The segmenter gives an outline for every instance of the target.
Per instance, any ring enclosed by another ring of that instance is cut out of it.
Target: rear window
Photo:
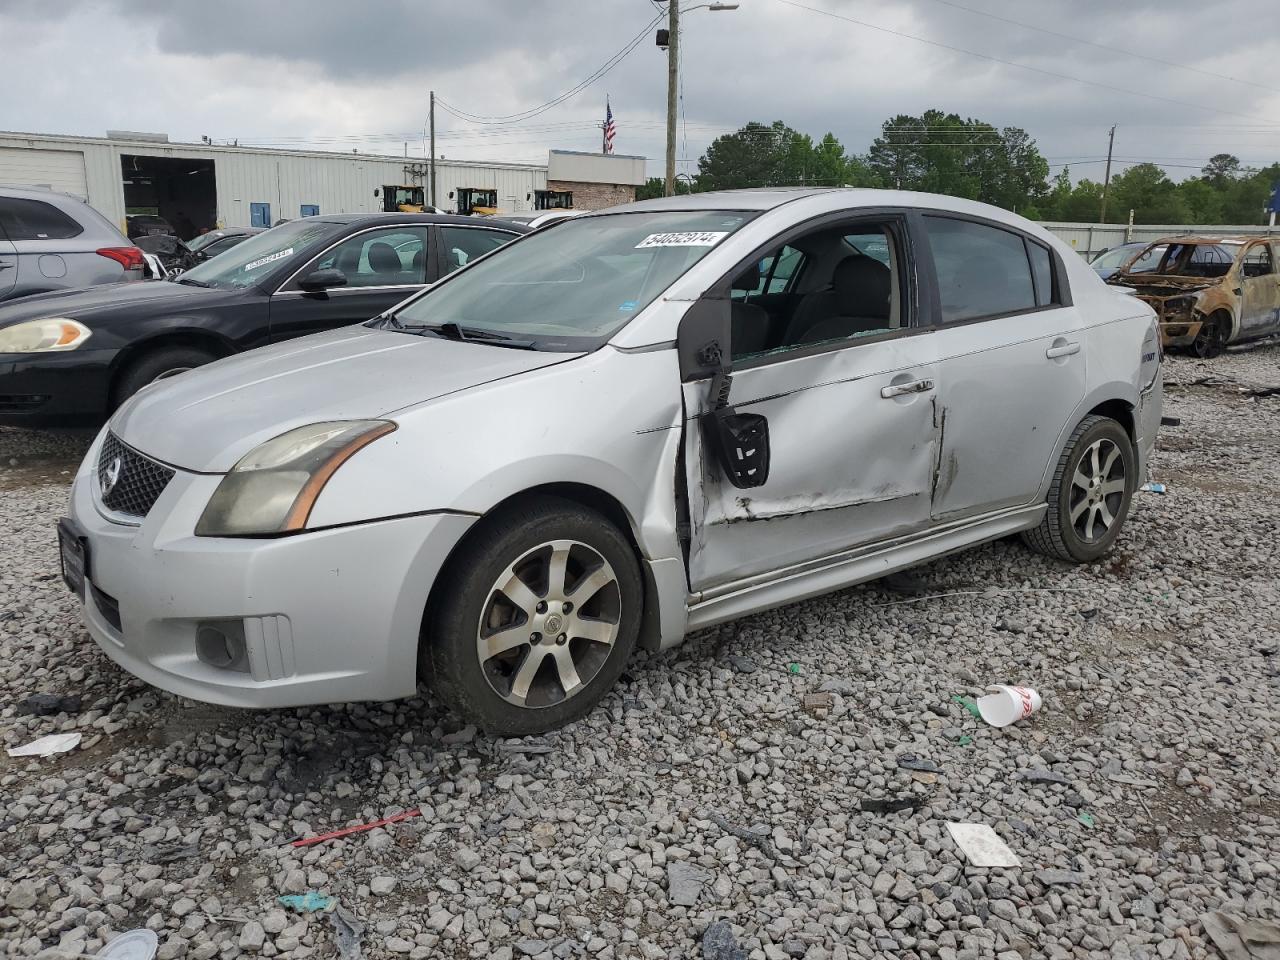
[[[81,225],[48,202],[24,198],[0,197],[0,228],[10,241],[31,240],[52,240],[73,238],[83,232]]]

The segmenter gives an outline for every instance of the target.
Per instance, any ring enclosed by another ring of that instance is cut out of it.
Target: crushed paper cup
[[[10,757],[46,757],[72,750],[79,744],[83,736],[79,732],[48,735],[21,746],[7,748],[7,752]]]
[[[152,960],[157,953],[158,945],[158,936],[153,930],[140,928],[119,935],[106,944],[96,956],[94,960]]]
[[[982,719],[994,727],[1004,727],[1027,718],[1039,709],[1042,701],[1039,693],[1030,687],[995,685],[986,688],[993,693],[977,699],[976,705]]]

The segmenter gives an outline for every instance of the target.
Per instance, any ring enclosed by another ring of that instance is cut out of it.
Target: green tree
[[[780,121],[767,125],[753,121],[734,133],[716,138],[699,161],[698,190],[714,190],[786,185],[861,186],[876,185],[878,181],[861,158],[850,157],[834,134],[828,133],[817,142]]]
[[[1063,221],[1089,223],[1096,222],[1100,211],[1102,192],[1102,185],[1087,179],[1083,179],[1074,186],[1069,195],[1063,198],[1056,214],[1056,218]]]
[[[1238,158],[1228,153],[1220,153],[1213,156],[1202,169],[1201,174],[1202,179],[1218,190],[1222,190],[1228,182],[1237,179],[1241,173],[1240,162]]]
[[[1192,178],[1177,184],[1177,192],[1182,202],[1190,213],[1189,222],[1195,224],[1217,224],[1223,222],[1224,197],[1222,192],[1214,187],[1207,178]]]
[[[1114,177],[1111,182],[1107,210],[1107,221],[1114,223],[1126,223],[1130,210],[1134,211],[1135,222],[1170,224],[1185,223],[1190,217],[1190,210],[1178,192],[1177,187],[1168,177],[1162,168],[1152,163],[1141,163],[1131,167]]]
[[[1048,166],[1030,136],[1021,128],[1009,127],[999,130],[989,123],[931,109],[920,116],[899,115],[886,121],[868,153],[869,168],[884,185],[975,199],[1020,212],[1041,202],[1045,197]]]
[[[636,201],[657,198],[665,196],[665,177],[649,177],[645,184],[638,186],[636,190]],[[682,175],[675,180],[675,191],[677,195],[695,192],[697,187]]]
[[[789,160],[793,151],[793,141],[801,135],[780,121],[768,125],[753,121],[734,133],[720,136],[713,141],[699,162],[698,182],[702,190],[735,189],[783,184],[788,182]]]

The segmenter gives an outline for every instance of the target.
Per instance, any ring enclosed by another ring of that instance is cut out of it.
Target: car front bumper
[[[469,514],[435,513],[369,522],[278,538],[244,539],[196,537],[190,532],[221,477],[177,472],[142,523],[133,527],[108,518],[101,509],[91,465],[98,449],[94,444],[74,483],[68,515],[87,547],[87,572],[83,618],[94,641],[122,668],[156,687],[200,701],[235,707],[264,708],[400,698],[416,693],[419,634],[429,591],[445,559],[474,520]],[[243,639],[243,659],[235,666],[216,666],[198,653],[197,634],[211,627]]]
[[[0,354],[0,425],[25,427],[72,426],[101,423],[107,415],[111,363],[116,355],[116,350],[76,350],[62,353]]]
[[[1192,344],[1198,335],[1203,324],[1202,318],[1189,321],[1172,321],[1160,323],[1160,331],[1164,348],[1186,346]]]

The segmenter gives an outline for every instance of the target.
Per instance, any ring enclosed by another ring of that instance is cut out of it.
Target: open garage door
[[[189,240],[203,228],[214,229],[217,225],[215,164],[213,159],[168,157],[121,154],[121,164],[125,203],[130,238],[151,233],[174,233],[184,240]]]
[[[85,169],[84,155],[82,151],[32,149],[9,147],[0,147],[0,184],[41,187],[70,194],[84,200],[88,198]]]

